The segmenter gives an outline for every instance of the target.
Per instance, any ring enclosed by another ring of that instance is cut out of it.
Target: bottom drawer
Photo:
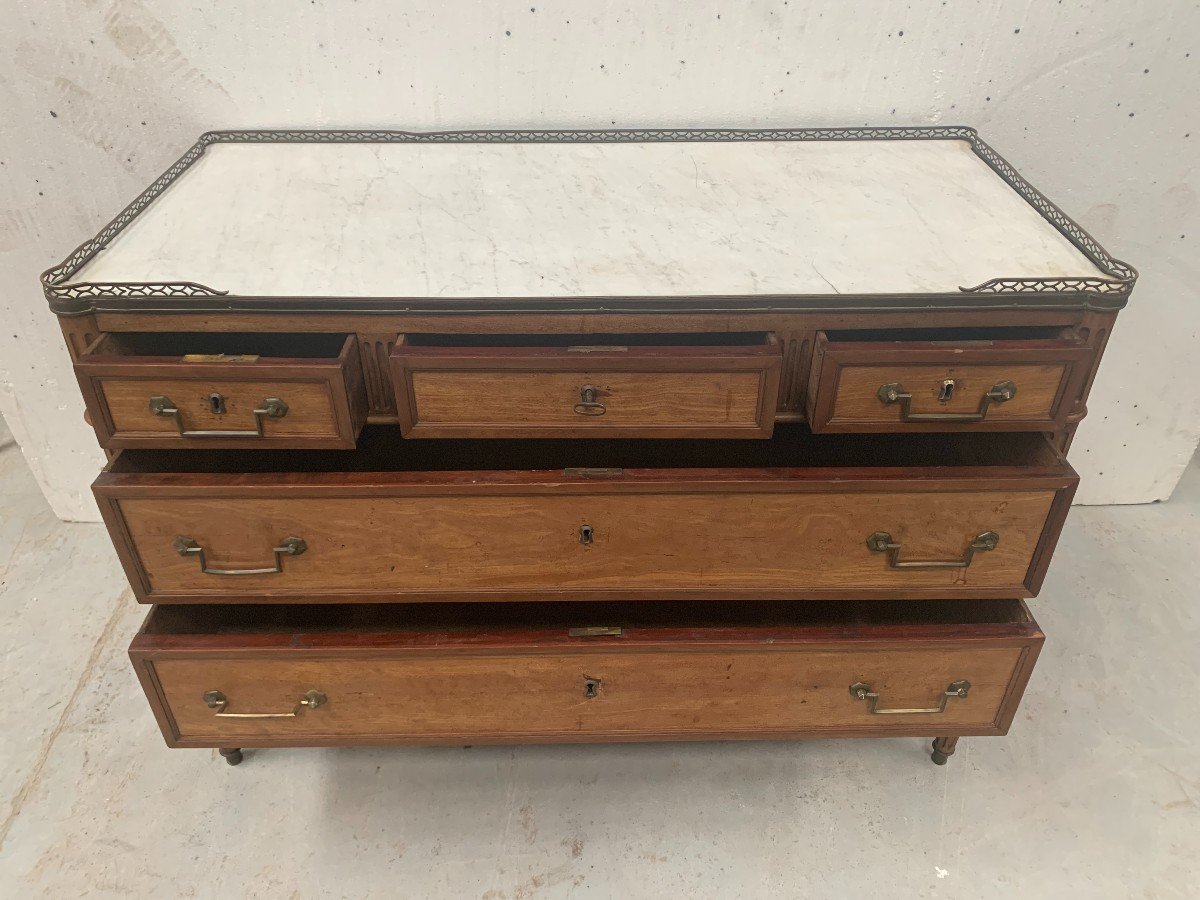
[[[1007,732],[1044,637],[1021,600],[827,603],[579,604],[155,607],[129,652],[170,746],[312,746],[345,744],[474,743],[786,738],[813,736],[993,735]]]

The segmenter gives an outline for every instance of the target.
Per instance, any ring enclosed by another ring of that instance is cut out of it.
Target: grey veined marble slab
[[[952,293],[997,278],[1109,278],[981,159],[966,140],[924,140],[590,143],[215,143],[100,253],[69,278],[72,283],[193,282],[237,296],[305,297],[536,298]],[[985,304],[996,299],[985,295],[963,300]]]

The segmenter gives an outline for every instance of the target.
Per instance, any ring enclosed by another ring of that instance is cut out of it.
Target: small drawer
[[[1040,331],[1030,330],[1031,337],[987,337],[988,332],[887,333],[819,332],[816,339],[808,392],[808,413],[811,430],[818,433],[847,432],[977,431],[1051,431],[1065,425],[1080,396],[1092,350],[1071,339],[1041,335]]]
[[[1020,600],[954,601],[938,603],[550,604],[340,607],[156,607],[129,650],[169,746],[205,747],[606,741],[963,735],[999,735],[1007,732],[1044,639]]]
[[[100,336],[76,362],[75,369],[99,443],[107,449],[193,447],[248,448],[352,449],[366,418],[366,400],[356,340],[353,335],[300,334],[110,333]]]
[[[486,336],[406,335],[398,342],[391,356],[400,425],[405,436],[423,438],[560,437],[661,438],[762,438],[771,437],[778,398],[782,354],[774,335],[758,334]]]
[[[259,455],[242,451],[122,451],[94,484],[94,492],[139,600],[155,603],[317,603],[503,601],[599,600],[920,599],[1030,596],[1038,592],[1078,478],[1043,434],[816,436],[783,424],[772,441],[491,441],[411,441],[384,426],[368,426],[350,463],[343,454],[308,451]]]

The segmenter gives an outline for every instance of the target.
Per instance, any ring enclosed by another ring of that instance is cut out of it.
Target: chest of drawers
[[[1078,480],[1065,457],[1113,323],[1136,278],[967,128],[689,132],[209,132],[107,227],[42,277],[46,295],[61,324],[97,438],[110,457],[93,490],[137,600],[153,606],[129,653],[169,746],[218,748],[234,764],[242,747],[935,735],[933,761],[944,764],[960,736],[1007,733],[1044,638],[1024,602],[1038,593]]]

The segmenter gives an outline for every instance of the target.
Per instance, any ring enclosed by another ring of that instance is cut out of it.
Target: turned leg
[[[945,765],[949,757],[955,753],[958,737],[938,737],[933,740],[931,758],[934,764],[939,765]]]
[[[219,753],[231,767],[240,764],[243,760],[243,754],[241,748],[220,748]]]

